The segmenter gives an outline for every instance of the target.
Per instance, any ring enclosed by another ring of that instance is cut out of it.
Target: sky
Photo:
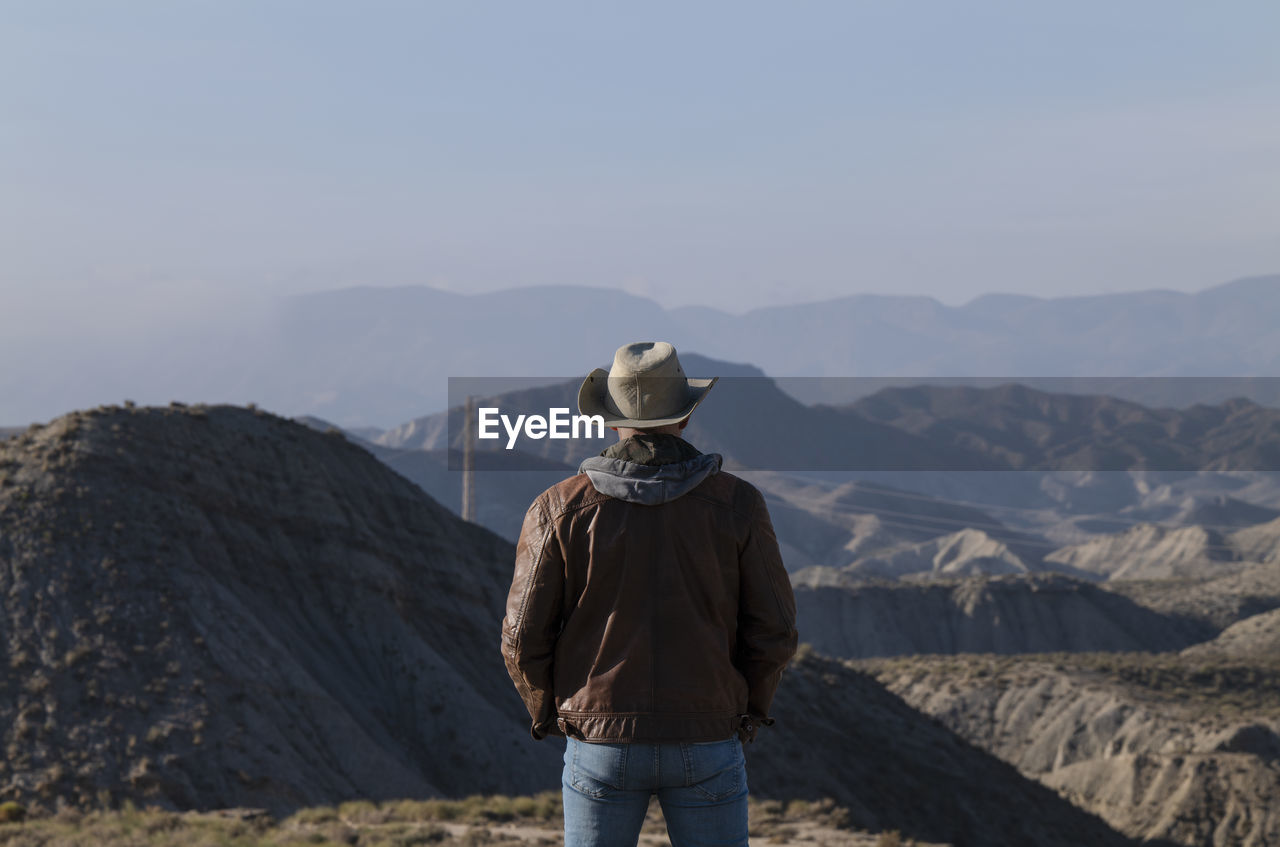
[[[231,313],[248,299],[355,285],[427,284],[465,293],[550,283],[622,288],[669,305],[704,304],[730,311],[865,292],[923,294],[954,305],[991,291],[1050,296],[1158,288],[1198,290],[1244,276],[1280,272],[1280,3],[1261,2],[866,2],[536,3],[175,0],[0,2],[0,333],[38,337],[52,327],[101,324],[146,328],[175,315]]]

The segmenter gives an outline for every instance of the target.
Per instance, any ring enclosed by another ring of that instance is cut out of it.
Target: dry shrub
[[[365,824],[383,824],[392,818],[388,811],[379,808],[377,804],[368,800],[356,800],[342,803],[337,807],[337,814],[340,819],[348,823]]]
[[[305,826],[334,822],[338,820],[338,813],[335,808],[324,806],[319,806],[299,810],[286,820],[286,824]]]

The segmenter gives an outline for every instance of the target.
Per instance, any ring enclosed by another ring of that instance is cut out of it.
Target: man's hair
[[[673,424],[668,424],[661,426],[642,428],[635,428],[636,432],[640,433],[649,434],[658,433],[672,426],[678,426],[682,431],[689,420],[689,416]]]

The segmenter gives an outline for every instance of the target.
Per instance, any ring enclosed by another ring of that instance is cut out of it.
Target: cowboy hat
[[[580,389],[578,397],[579,411],[585,415],[600,415],[605,426],[643,429],[660,427],[680,422],[689,416],[706,395],[719,377],[694,379],[686,377],[673,346],[666,342],[636,342],[617,348],[611,369],[596,368],[587,376]]]

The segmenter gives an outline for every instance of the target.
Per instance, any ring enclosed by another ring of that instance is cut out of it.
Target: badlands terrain
[[[275,825],[306,809],[478,795],[535,795],[558,784],[559,753],[554,742],[534,743],[498,654],[496,637],[513,554],[509,537],[461,520],[429,492],[454,480],[445,444],[430,450],[375,444],[314,420],[298,423],[256,408],[174,405],[167,407],[110,406],[68,415],[0,440],[1,721],[6,748],[0,792],[40,821],[132,805],[195,815],[231,808],[262,809]],[[798,801],[844,811],[820,824],[778,823],[794,841],[832,825],[850,839],[891,837],[933,844],[1280,844],[1277,643],[1280,590],[1275,485],[1266,473],[1239,470],[1082,472],[1046,470],[998,476],[932,473],[841,480],[775,471],[758,473],[792,565],[805,645],[779,690],[774,725],[749,749],[753,793],[778,813]],[[496,494],[506,471],[479,472],[480,498],[496,522],[571,466],[542,456],[519,490]]]

